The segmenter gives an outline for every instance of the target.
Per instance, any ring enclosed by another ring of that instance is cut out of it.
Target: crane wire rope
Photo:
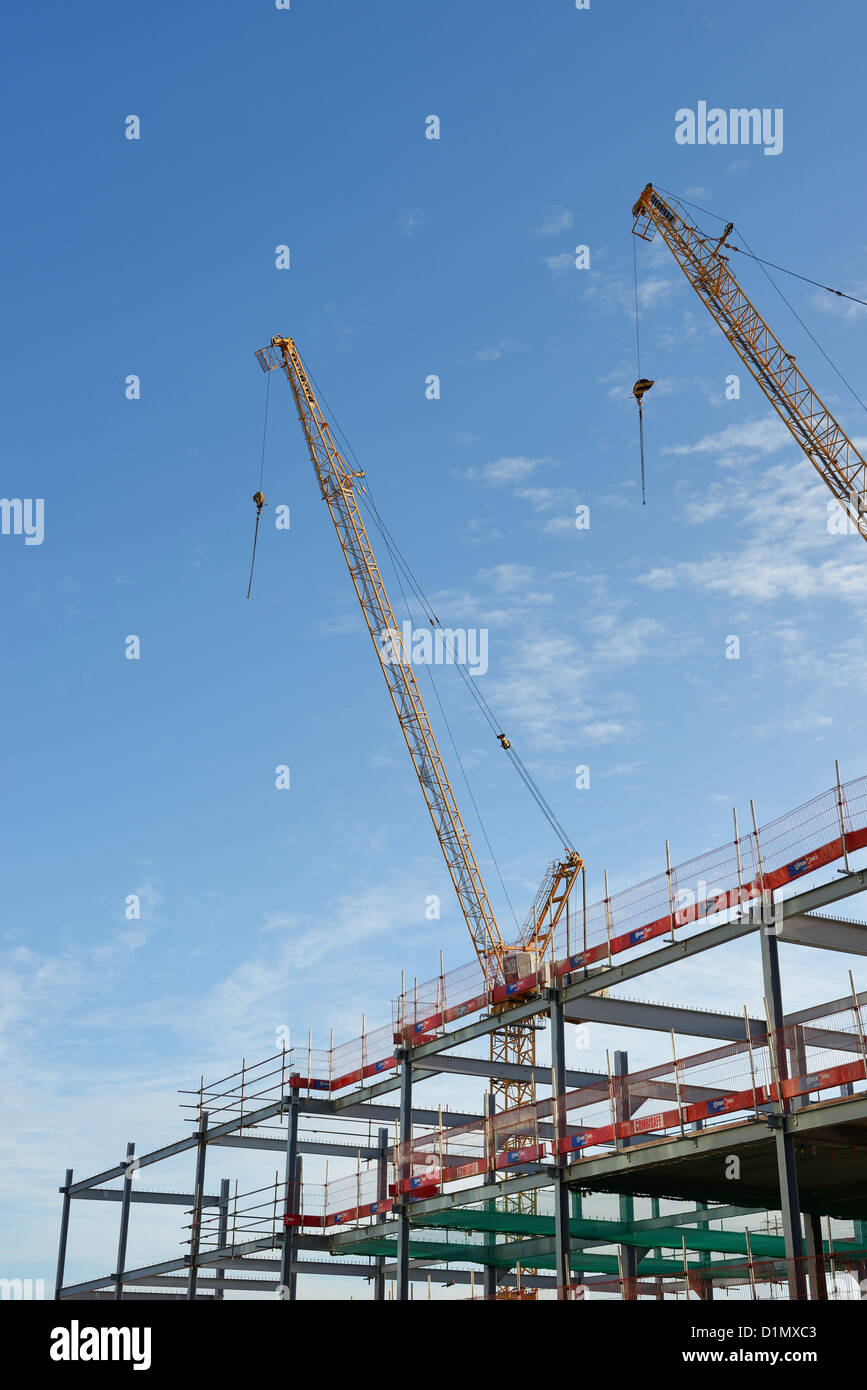
[[[637,267],[637,239],[633,237],[634,302],[635,310],[636,341],[637,355],[637,380],[632,392],[638,402],[639,421],[642,506],[646,506],[645,453],[642,398],[643,392],[639,389],[642,382],[640,352],[640,332],[639,299]]]
[[[266,500],[262,489],[263,485],[270,393],[270,371],[266,376],[266,395],[264,411],[263,433],[260,464],[259,487],[253,498],[257,505],[257,511],[255,523],[253,547],[247,593],[246,598],[250,600],[256,554],[261,513]]]

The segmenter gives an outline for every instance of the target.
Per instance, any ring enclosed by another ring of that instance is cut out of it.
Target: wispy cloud
[[[504,339],[494,346],[481,349],[475,351],[474,356],[476,360],[484,362],[494,361],[498,360],[508,353],[515,350],[519,345],[514,339]]]
[[[574,267],[574,257],[572,252],[565,252],[543,258],[542,262],[552,273],[560,275]]]
[[[574,219],[572,213],[564,207],[556,206],[549,209],[540,225],[533,229],[533,234],[537,236],[549,236],[559,234],[569,229],[573,224]]]
[[[465,476],[473,480],[487,482],[497,486],[502,486],[515,483],[529,477],[542,465],[549,461],[543,458],[531,458],[524,456],[503,456],[488,464],[468,470]]]
[[[661,452],[666,455],[684,456],[701,455],[714,455],[722,460],[729,458],[742,463],[748,462],[753,458],[779,451],[784,446],[791,443],[791,435],[781,421],[771,417],[731,425],[718,432],[704,436],[694,443],[664,446]]]
[[[422,210],[417,208],[406,208],[400,214],[396,222],[404,236],[412,237],[420,227],[424,226],[427,220],[426,216]]]

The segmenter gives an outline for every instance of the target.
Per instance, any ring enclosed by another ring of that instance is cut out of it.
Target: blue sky
[[[362,1019],[386,1021],[402,968],[422,978],[471,954],[282,378],[272,380],[264,518],[252,602],[245,602],[266,385],[252,354],[276,332],[293,335],[370,477],[379,506],[446,625],[488,630],[490,667],[479,683],[586,859],[592,897],[662,869],[666,837],[678,861],[729,838],[732,803],[769,819],[831,784],[836,755],[846,778],[863,774],[866,560],[863,540],[827,534],[825,490],[743,371],[740,400],[724,399],[725,379],[739,364],[663,246],[639,244],[643,371],[658,383],[647,401],[648,507],[639,506],[630,206],[649,178],[734,222],[761,256],[867,298],[862,167],[864,19],[850,6],[789,4],[786,19],[738,0],[728,6],[532,3],[351,3],[90,5],[85,15],[53,1],[4,20],[14,59],[3,114],[15,141],[7,162],[4,496],[45,499],[45,542],[0,536],[4,607],[3,1064],[7,1247],[20,1275],[50,1275],[62,1169],[95,1170],[119,1158],[128,1137],[148,1149],[180,1128],[173,1090],[271,1049],[277,1027],[354,1037]],[[450,671],[438,686],[519,916],[557,845]],[[677,145],[674,112],[698,104],[784,109],[784,150]],[[754,264],[734,266],[784,343],[857,441],[867,436],[863,414]],[[866,320],[856,308],[789,279],[783,291],[862,396]],[[737,1007],[760,993],[754,960],[736,954],[724,987],[708,966],[682,977],[682,991]],[[792,1004],[845,993],[843,960],[789,966]],[[88,1272],[110,1266],[113,1232],[95,1251]],[[291,530],[273,529],[274,503],[291,506]],[[425,921],[425,896],[442,895],[442,920]],[[497,909],[506,917],[494,872],[479,854]],[[275,765],[290,765],[291,791],[274,789]],[[591,507],[590,530],[574,529],[576,505]],[[127,635],[141,637],[141,660],[124,659]],[[140,922],[123,917],[130,893],[142,899]],[[576,765],[590,765],[590,790],[575,790]],[[573,267],[576,244],[590,246],[590,269]],[[730,634],[741,637],[741,660],[724,659]],[[128,375],[140,376],[141,399],[124,399]],[[425,117],[440,117],[441,139],[425,139]],[[141,139],[123,137],[128,115],[140,116]],[[425,399],[428,375],[441,377],[441,399]],[[290,246],[291,270],[274,268],[280,244]]]

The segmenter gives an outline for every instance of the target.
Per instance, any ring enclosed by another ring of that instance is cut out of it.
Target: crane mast
[[[648,183],[633,207],[633,234],[650,241],[658,229],[683,272],[815,469],[862,535],[867,536],[864,514],[867,510],[867,462],[796,366],[794,356],[786,351],[737,282],[721,249],[734,226],[730,223],[720,238],[704,237],[697,226]]]

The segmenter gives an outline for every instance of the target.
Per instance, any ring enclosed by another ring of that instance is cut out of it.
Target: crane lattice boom
[[[867,511],[867,462],[796,366],[794,355],[787,353],[737,282],[721,249],[733,228],[731,223],[720,238],[704,238],[697,226],[648,183],[633,208],[633,233],[650,241],[658,228],[686,277],[823,480],[867,540],[864,516]]]
[[[283,366],[291,387],[312,460],[371,637],[373,641],[435,830],[479,959],[487,977],[502,977],[503,942],[408,656],[400,647],[400,632],[359,509],[356,493],[362,474],[350,469],[337,449],[293,340],[276,336],[257,356],[264,371]],[[386,659],[385,652],[390,649],[394,659]]]

